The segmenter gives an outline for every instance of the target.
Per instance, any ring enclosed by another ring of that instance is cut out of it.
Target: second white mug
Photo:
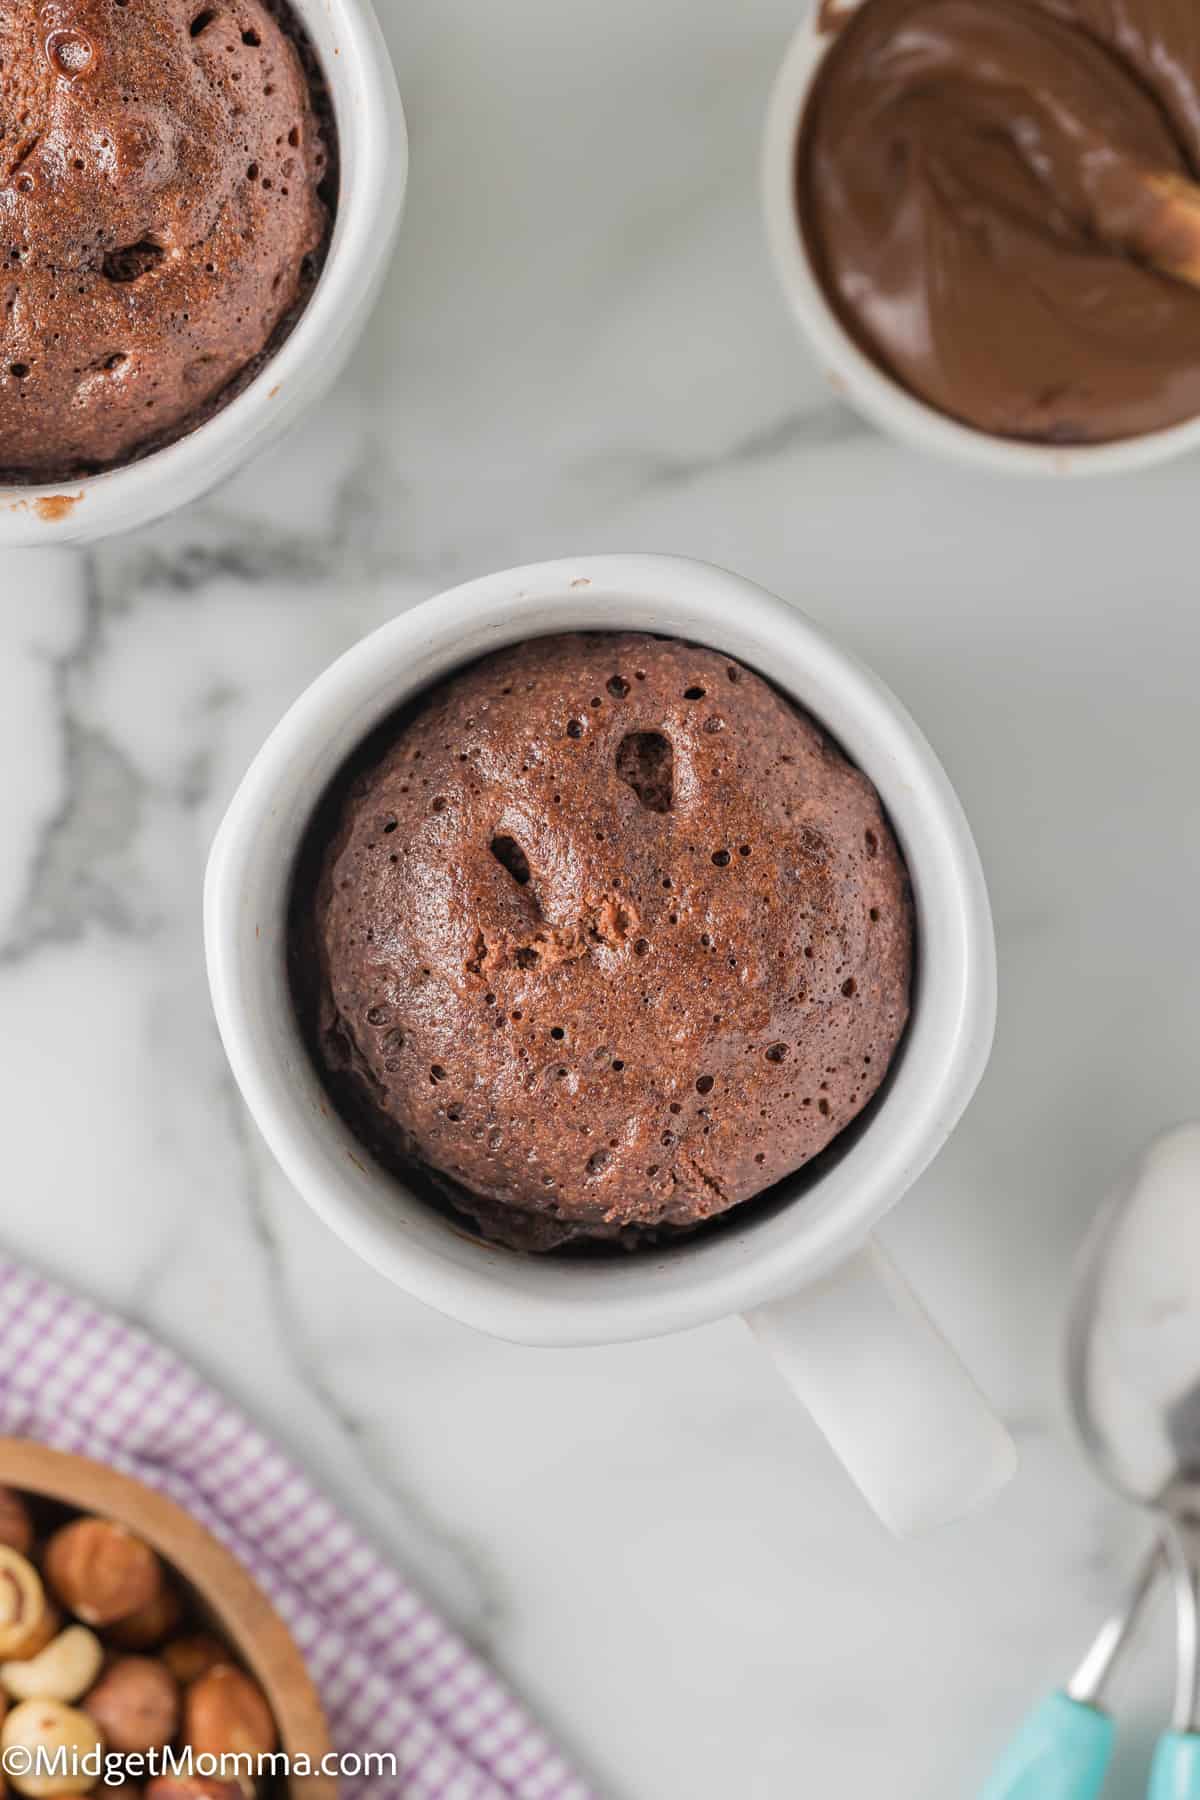
[[[279,1162],[308,1203],[366,1260],[419,1299],[485,1332],[530,1345],[591,1345],[664,1335],[735,1313],[746,1314],[880,1516],[900,1533],[937,1523],[979,1504],[1007,1479],[1015,1463],[1011,1441],[871,1235],[941,1147],[969,1101],[990,1054],[995,1012],[995,956],[987,894],[973,839],[952,787],[927,741],[889,689],[796,610],[736,576],[682,558],[602,555],[492,574],[402,614],[347,652],[300,697],[266,742],[235,796],[212,849],[206,884],[205,929],[213,1001],[226,1050],[247,1105]],[[374,1162],[329,1104],[296,1022],[285,965],[289,892],[297,853],[317,799],[372,727],[450,672],[503,645],[563,630],[642,630],[711,645],[758,670],[824,726],[879,790],[909,869],[916,912],[919,964],[910,1023],[884,1091],[835,1159],[798,1178],[791,1203],[744,1207],[719,1232],[629,1255],[580,1260],[522,1255],[472,1239]]]

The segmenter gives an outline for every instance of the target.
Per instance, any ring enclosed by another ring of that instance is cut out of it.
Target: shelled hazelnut
[[[182,1620],[183,1605],[176,1588],[164,1581],[158,1593],[144,1606],[111,1626],[107,1634],[109,1642],[119,1648],[131,1651],[141,1651],[156,1648],[177,1630]]]
[[[162,1662],[154,1658],[130,1655],[115,1660],[83,1700],[83,1708],[102,1728],[110,1748],[121,1753],[145,1752],[167,1746],[174,1737],[179,1727],[180,1703],[178,1684]]]
[[[243,1800],[243,1791],[239,1783],[212,1777],[165,1777],[157,1777],[149,1783],[145,1792],[145,1800]]]
[[[274,1717],[261,1687],[242,1671],[225,1662],[209,1670],[186,1689],[184,1699],[184,1739],[196,1755],[209,1754],[219,1757],[233,1754],[266,1755],[275,1749],[278,1741]]]
[[[165,1582],[160,1561],[151,1548],[120,1526],[101,1518],[83,1517],[60,1528],[45,1545],[44,1566],[47,1583],[61,1604],[83,1622],[94,1627],[109,1627],[154,1604]]]
[[[211,1669],[230,1660],[229,1652],[216,1638],[206,1634],[193,1634],[169,1641],[161,1650],[161,1658],[180,1684],[186,1686],[197,1680]]]

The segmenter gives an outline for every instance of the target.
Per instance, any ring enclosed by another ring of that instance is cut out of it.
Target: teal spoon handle
[[[1111,1758],[1115,1733],[1112,1719],[1102,1711],[1057,1692],[1029,1716],[983,1788],[979,1800],[1098,1800]],[[1200,1800],[1200,1786],[1192,1788],[1152,1790],[1152,1800]]]
[[[1159,1740],[1153,1764],[1149,1792],[1149,1800],[1200,1800],[1200,1736],[1170,1731]]]

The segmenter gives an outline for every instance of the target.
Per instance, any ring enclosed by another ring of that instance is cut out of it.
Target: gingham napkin
[[[169,1495],[211,1530],[241,1561],[270,1596],[302,1649],[326,1707],[335,1746],[340,1752],[394,1752],[398,1778],[341,1779],[342,1800],[590,1800],[589,1791],[499,1682],[267,1439],[175,1355],[127,1324],[14,1265],[0,1261],[0,1430],[98,1459]]]

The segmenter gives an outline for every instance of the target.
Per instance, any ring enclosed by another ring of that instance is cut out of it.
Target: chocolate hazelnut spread
[[[1146,175],[1193,179],[1200,175],[1200,9],[1194,0],[865,0],[832,45],[817,78],[799,141],[798,198],[802,227],[819,277],[841,319],[867,353],[912,392],[946,413],[994,435],[1065,443],[1101,442],[1144,434],[1200,415],[1200,292],[1147,261]]]
[[[757,1195],[823,1151],[866,1105],[883,1080],[907,1019],[913,928],[905,869],[875,791],[814,724],[753,673],[714,650],[642,635],[574,634],[521,643],[463,671],[382,730],[318,816],[311,842],[312,875],[297,880],[291,947],[293,981],[318,1063],[343,1114],[386,1165],[433,1172],[451,1203],[499,1241],[540,1251],[577,1238],[636,1244],[700,1225]]]
[[[7,479],[56,479],[112,465],[188,430],[265,350],[307,292],[329,220],[320,193],[330,148],[298,38],[289,16],[255,0],[8,0],[0,20],[0,469]]]

